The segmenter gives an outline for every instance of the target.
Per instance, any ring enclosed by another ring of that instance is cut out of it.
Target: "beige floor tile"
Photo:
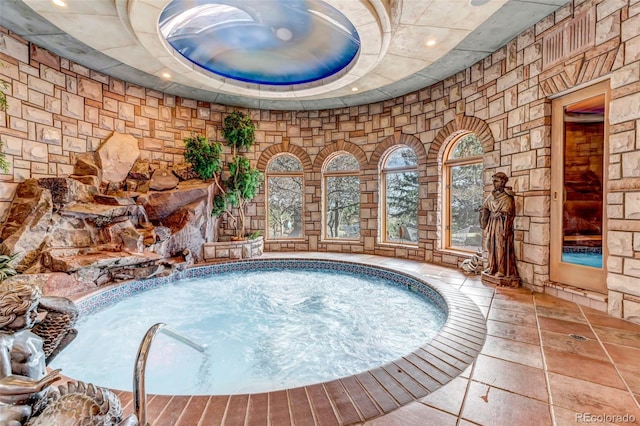
[[[474,363],[472,363],[461,373],[460,373],[459,377],[463,378],[468,379],[471,377],[471,373],[474,366]]]
[[[578,322],[581,323],[585,323],[587,322],[584,316],[580,310],[574,306],[578,306],[573,303],[574,307],[562,308],[549,307],[537,305],[536,308],[537,315],[540,317],[546,317],[553,318],[561,320]]]
[[[510,310],[500,309],[491,307],[488,319],[505,322],[507,323],[533,327],[537,327],[537,324],[535,314],[532,312],[521,312]]]
[[[479,424],[464,419],[460,419],[458,426],[474,426]]]
[[[631,367],[635,367],[639,369],[639,375],[640,373],[640,349],[611,343],[604,342],[604,346],[606,350],[611,357],[613,361],[616,365],[621,365]]]
[[[574,412],[576,411],[556,406],[552,406],[552,410],[557,426],[582,426],[592,424],[612,426],[616,426],[616,423],[601,421],[588,421],[588,415],[597,413]],[[624,423],[617,423],[618,426],[622,424],[635,425],[639,424],[636,422],[628,422]]]
[[[533,293],[528,289],[523,288],[513,289],[508,288],[496,287],[495,292],[495,298],[497,299],[514,302],[520,302],[524,303],[529,304],[533,302]]]
[[[422,403],[458,416],[460,412],[465,393],[469,382],[467,379],[461,377],[457,377],[449,383],[420,400]]]
[[[637,366],[618,366],[618,370],[623,379],[631,391],[635,394],[640,394],[640,366],[636,365]]]
[[[463,285],[466,287],[482,288],[487,289],[491,289],[495,290],[494,286],[488,285],[484,283],[480,280],[473,277],[470,277],[468,275]]]
[[[603,314],[602,312],[587,308],[582,307],[583,311],[588,320],[592,325],[597,326],[613,328],[635,332],[640,334],[640,324],[633,323],[629,321],[619,318],[617,318]]]
[[[599,360],[568,352],[558,351],[545,347],[543,347],[547,367],[548,371],[603,385],[625,390],[625,386],[614,366],[611,362]]]
[[[482,383],[515,393],[547,403],[548,397],[547,386],[543,369],[528,366],[486,356],[480,355],[476,361],[472,376],[473,381]]]
[[[480,307],[487,307],[491,306],[492,302],[492,298],[490,297],[480,296],[472,294],[467,294],[467,295],[474,303]]]
[[[464,402],[462,418],[482,425],[503,426],[525,425],[530,426],[548,426],[552,424],[549,404],[483,384],[472,381]]]
[[[601,340],[606,343],[612,343],[620,345],[628,346],[633,348],[640,349],[640,332],[615,328],[605,327],[594,325],[593,328],[596,333]]]
[[[619,415],[629,414],[635,416],[636,419],[640,419],[640,412],[632,396],[629,392],[554,373],[549,373],[549,378],[552,401],[554,405],[579,413],[585,413]]]
[[[511,310],[519,312],[534,313],[535,309],[533,303],[529,302],[525,302],[517,300],[515,300],[500,298],[494,296],[492,306],[494,308],[506,310]]]
[[[468,295],[473,295],[491,298],[493,297],[493,289],[470,286],[463,285],[460,289],[464,293]]]
[[[640,394],[640,349],[632,348],[627,346],[605,343],[605,348],[616,366],[622,377],[634,394]]]
[[[534,299],[537,306],[542,306],[556,309],[567,310],[580,311],[580,309],[576,303],[562,299],[557,297],[551,296],[544,294],[534,293]]]
[[[551,349],[562,352],[567,352],[603,361],[608,361],[607,355],[598,341],[593,339],[579,340],[571,337],[567,334],[551,332],[552,331],[541,330],[542,344],[545,349]]]
[[[560,319],[541,316],[538,319],[540,329],[568,335],[571,334],[575,334],[586,337],[590,339],[595,339],[595,335],[592,331],[588,323],[581,323],[573,321],[568,321]]]
[[[539,346],[491,336],[487,336],[486,341],[481,353],[488,356],[522,364],[537,368],[542,368],[543,364],[541,352]]]
[[[529,326],[522,326],[499,321],[487,320],[487,334],[497,337],[518,341],[529,344],[538,345],[540,340],[538,331],[535,327]]]
[[[414,402],[404,406],[382,417],[365,422],[364,425],[371,426],[455,426],[457,422],[457,417],[436,409],[422,404],[418,402]]]

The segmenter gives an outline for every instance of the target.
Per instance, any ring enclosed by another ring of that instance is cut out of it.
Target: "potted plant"
[[[246,206],[256,195],[263,180],[263,174],[252,166],[247,158],[242,155],[241,151],[250,149],[255,140],[255,127],[248,116],[236,110],[226,117],[223,123],[222,134],[231,150],[231,157],[227,165],[228,169],[224,172],[220,184],[220,192],[214,197],[212,214],[218,217],[225,213],[230,217],[235,231],[234,239],[239,240],[245,239],[245,222]]]

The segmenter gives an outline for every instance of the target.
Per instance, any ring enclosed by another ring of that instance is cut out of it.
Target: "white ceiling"
[[[560,0],[324,0],[347,16],[357,28],[362,41],[362,51],[354,65],[338,77],[321,83],[292,86],[261,86],[224,79],[197,67],[185,60],[167,44],[158,31],[158,16],[169,0],[66,0],[67,7],[56,7],[51,0],[0,0],[0,25],[37,44],[84,66],[135,84],[184,97],[230,105],[265,109],[314,110],[364,104],[396,97],[440,81],[485,57],[568,1]],[[432,48],[425,45],[429,39],[437,42]],[[474,2],[486,4],[474,7]],[[162,77],[167,72],[171,78]]]

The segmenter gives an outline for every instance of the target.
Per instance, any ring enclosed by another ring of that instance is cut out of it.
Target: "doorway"
[[[606,180],[607,171],[609,82],[607,81],[571,93],[553,100],[552,106],[551,208],[550,231],[550,277],[553,281],[601,293],[606,293],[605,265],[606,253]]]

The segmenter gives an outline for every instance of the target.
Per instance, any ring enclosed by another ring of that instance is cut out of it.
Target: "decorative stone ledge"
[[[245,259],[257,257],[263,254],[264,242],[264,238],[261,236],[252,240],[234,241],[225,241],[210,243],[205,243],[203,246],[203,256],[205,261],[212,261],[224,259]]]
[[[575,302],[580,305],[587,306],[600,311],[607,312],[607,307],[608,299],[607,295],[584,289],[579,288],[561,283],[550,281],[544,282],[544,293],[563,299]],[[613,315],[617,317],[622,315]]]

